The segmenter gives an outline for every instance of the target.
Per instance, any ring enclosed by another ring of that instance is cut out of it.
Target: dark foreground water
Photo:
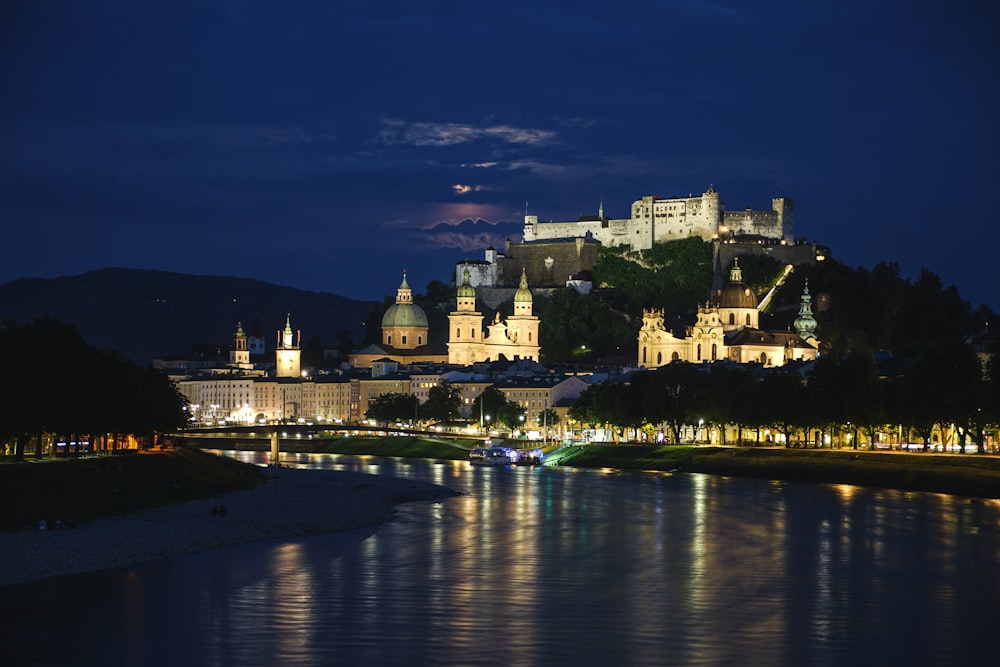
[[[997,665],[1000,656],[1000,503],[947,496],[686,475],[628,474],[536,468],[470,468],[469,464],[301,455],[300,465],[342,468],[416,478],[450,486],[468,495],[442,502],[401,505],[397,521],[371,530],[235,547],[161,561],[117,572],[70,578],[0,591],[0,665],[849,665]]]

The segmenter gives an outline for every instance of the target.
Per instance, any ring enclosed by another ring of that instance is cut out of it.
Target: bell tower
[[[300,373],[301,350],[299,344],[302,332],[298,332],[298,341],[295,340],[295,335],[290,324],[290,312],[286,318],[286,324],[284,330],[278,332],[278,339],[276,351],[276,373],[278,377],[298,377]]]
[[[250,356],[247,335],[243,329],[241,322],[238,322],[237,330],[234,335],[232,346],[230,353],[230,364],[242,368],[249,367],[250,361]]]
[[[483,314],[476,310],[476,297],[475,290],[470,283],[470,273],[467,267],[463,274],[463,281],[456,291],[456,309],[449,314],[449,329],[448,352],[449,363],[466,365],[481,360],[483,343]]]

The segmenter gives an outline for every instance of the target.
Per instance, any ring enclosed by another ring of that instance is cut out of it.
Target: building
[[[298,337],[296,341],[290,322],[290,312],[286,319],[286,324],[283,331],[278,331],[278,337],[276,349],[276,376],[281,377],[298,377],[301,369],[301,331],[298,332]]]
[[[501,320],[499,313],[491,324],[484,330],[482,313],[476,310],[476,293],[470,282],[470,271],[465,271],[462,283],[456,291],[456,310],[449,314],[448,364],[468,365],[483,361],[523,358],[539,360],[539,318],[533,315],[533,298],[528,286],[526,273],[522,271],[519,287],[514,296],[514,313],[505,321]]]
[[[713,294],[713,301],[698,309],[696,322],[681,334],[666,329],[664,313],[661,309],[644,310],[642,327],[639,332],[638,365],[651,369],[676,361],[700,363],[726,360],[737,363],[756,363],[766,366],[780,366],[792,360],[814,360],[818,354],[818,342],[814,335],[816,323],[811,314],[811,300],[807,283],[803,293],[799,316],[795,321],[796,332],[763,331],[759,327],[759,311],[756,295],[743,281],[737,258],[730,273],[729,282]]]
[[[584,216],[573,222],[539,222],[537,216],[525,215],[522,240],[526,243],[547,239],[592,238],[607,246],[626,246],[633,250],[647,250],[657,244],[697,236],[707,241],[724,237],[738,238],[746,236],[794,244],[794,203],[792,199],[781,197],[773,198],[771,211],[755,211],[751,209],[727,212],[718,192],[711,185],[701,196],[673,197],[645,196],[633,202],[629,218],[611,219],[605,216],[602,203],[597,216]]]
[[[370,368],[375,360],[390,359],[401,364],[426,363],[442,363],[448,361],[448,354],[442,345],[431,345],[428,341],[429,327],[426,314],[421,307],[414,303],[411,289],[407,282],[404,270],[402,281],[398,288],[395,303],[388,308],[382,318],[381,344],[372,344],[349,353],[349,363],[356,368]]]

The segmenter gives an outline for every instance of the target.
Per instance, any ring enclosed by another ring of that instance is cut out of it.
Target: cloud
[[[382,128],[377,135],[377,141],[388,145],[403,144],[424,147],[438,147],[451,146],[483,140],[495,140],[505,144],[518,145],[537,145],[555,142],[556,132],[533,128],[520,128],[505,124],[478,127],[470,124],[417,122],[411,123],[395,119],[382,120]]]
[[[457,195],[461,195],[473,192],[482,192],[490,189],[482,185],[476,185],[456,184],[451,186],[453,191]]]
[[[521,239],[522,227],[521,222],[489,221],[481,218],[439,222],[431,227],[412,231],[411,235],[415,242],[425,247],[458,249],[465,252],[482,251],[490,246],[503,248],[507,239],[517,241]]]

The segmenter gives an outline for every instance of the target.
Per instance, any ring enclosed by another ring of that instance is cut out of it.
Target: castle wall
[[[589,218],[574,222],[538,222],[537,216],[525,216],[523,239],[528,242],[550,239],[580,237],[588,234],[606,246],[627,246],[634,250],[647,250],[655,244],[697,236],[707,241],[718,237],[720,224],[724,223],[739,234],[753,234],[790,243],[794,242],[793,200],[786,198],[773,198],[771,211],[743,211],[726,213],[719,194],[711,187],[699,196],[663,198],[648,195],[632,203],[630,217],[625,219]]]
[[[498,257],[497,286],[506,287],[516,287],[519,282],[522,269],[526,272],[528,282],[533,288],[538,287],[547,288],[564,287],[571,276],[585,270],[589,270],[597,263],[599,244],[592,240],[578,238],[573,240],[554,242],[537,242],[507,245],[504,256]]]
[[[469,271],[469,282],[471,286],[476,287],[482,286],[493,287],[496,282],[496,278],[497,264],[485,261],[461,261],[456,264],[455,281],[456,286],[462,284],[465,269]]]

